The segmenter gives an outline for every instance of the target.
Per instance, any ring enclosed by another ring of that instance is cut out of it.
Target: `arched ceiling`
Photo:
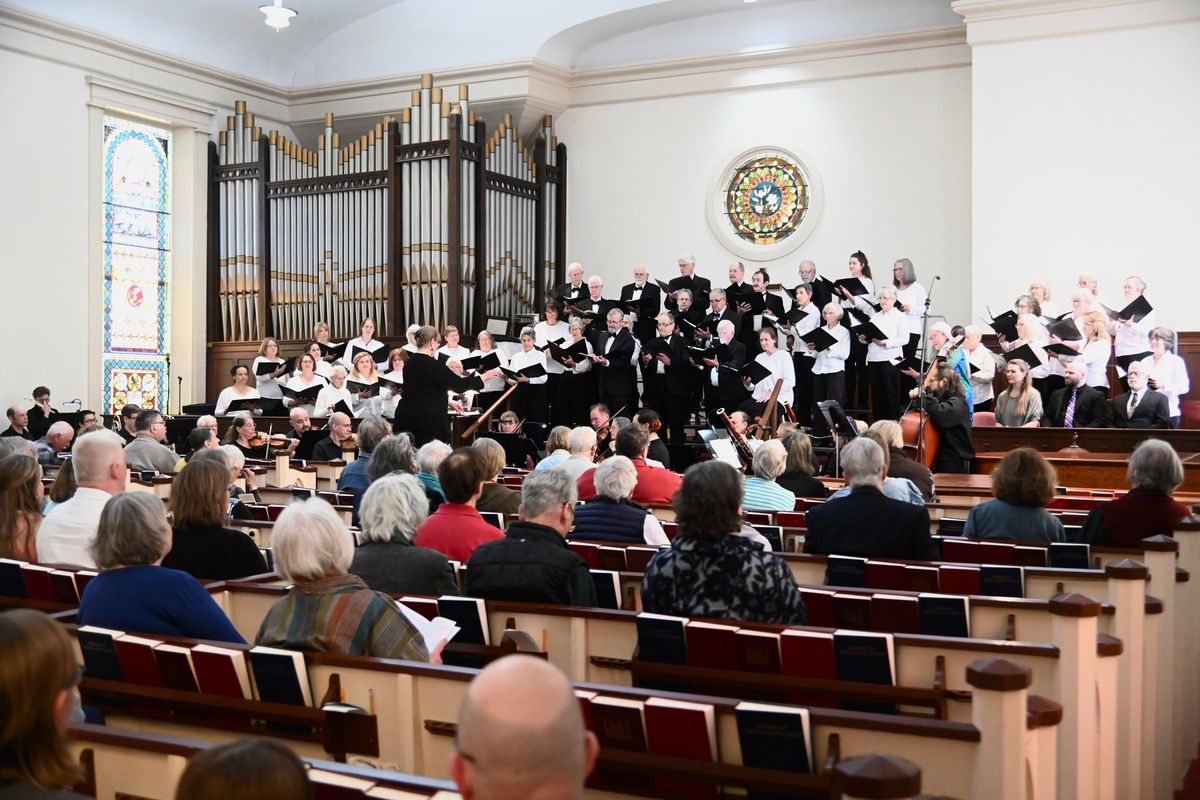
[[[751,5],[740,0],[459,0],[287,0],[284,4],[301,12],[289,28],[277,33],[266,26],[256,7],[270,0],[0,0],[3,4],[165,54],[291,90],[473,66],[537,59],[567,69],[606,67],[721,53],[730,53],[963,24],[947,0],[759,0]]]

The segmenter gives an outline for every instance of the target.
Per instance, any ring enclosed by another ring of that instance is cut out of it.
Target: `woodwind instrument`
[[[750,464],[752,463],[753,453],[748,443],[744,437],[734,429],[732,421],[723,408],[719,408],[715,412],[725,425],[734,443],[740,457],[744,463],[744,470],[749,468]]]
[[[784,382],[781,377],[777,382],[767,402],[767,407],[763,417],[758,420],[759,425],[757,436],[758,440],[766,440],[772,436],[777,422],[777,404],[778,396],[781,391]]]

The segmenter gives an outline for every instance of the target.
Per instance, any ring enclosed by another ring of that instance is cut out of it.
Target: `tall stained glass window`
[[[103,339],[102,378],[104,407],[113,413],[130,403],[146,408],[167,409],[169,345],[168,282],[170,263],[171,161],[171,132],[155,127],[118,118],[104,118],[103,167],[104,235]]]

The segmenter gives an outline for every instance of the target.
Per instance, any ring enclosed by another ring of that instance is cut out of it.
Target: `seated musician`
[[[302,407],[292,409],[289,413],[289,427],[285,433],[285,436],[298,442],[302,437],[304,433],[311,429],[311,422],[309,413]]]
[[[252,400],[260,397],[258,390],[250,384],[250,371],[247,366],[239,364],[232,367],[230,372],[233,377],[233,385],[222,390],[219,395],[214,411],[215,415],[220,416],[227,413],[230,405],[236,400]],[[127,439],[132,442],[132,435]],[[135,416],[140,409],[134,412]],[[126,426],[127,430],[129,426],[127,422]]]
[[[504,444],[507,465],[524,469],[532,469],[537,463],[539,455],[537,445],[523,434],[520,420],[514,411],[505,411],[500,416],[498,423],[498,433],[512,436],[517,438],[507,440]]]
[[[646,460],[649,443],[649,432],[641,426],[630,424],[617,431],[615,443],[615,454],[625,456],[633,462],[638,475],[637,483],[630,498],[641,505],[670,505],[681,483],[681,477],[670,470],[649,465]],[[586,502],[596,496],[594,481],[594,472],[584,472],[577,481],[579,499]]]
[[[233,416],[223,438],[222,443],[237,448],[247,459],[261,459],[265,457],[266,451],[265,444],[259,442],[255,421],[249,413],[241,412]]]
[[[775,481],[784,471],[787,465],[787,451],[781,441],[772,439],[762,443],[754,452],[752,463],[754,475],[745,479],[743,506],[744,510],[765,511],[792,511],[795,506],[796,496]]]
[[[27,410],[29,430],[35,438],[44,436],[49,428],[52,416],[60,412],[51,406],[50,397],[51,393],[49,388],[45,386],[36,386],[32,392],[33,406]]]
[[[612,456],[595,469],[596,498],[576,507],[573,539],[630,542],[661,546],[670,544],[660,521],[640,505],[631,500],[630,496],[637,482],[637,472],[631,461],[623,456]]]
[[[370,590],[360,577],[348,573],[354,554],[354,539],[334,509],[320,497],[292,502],[277,519],[272,538],[277,572],[293,586],[269,610],[258,631],[254,644],[289,649],[440,663],[439,651],[430,656],[420,635],[388,595]]]
[[[806,610],[790,568],[778,556],[764,551],[752,540],[740,535],[743,493],[742,476],[726,463],[714,460],[693,465],[685,475],[673,503],[680,531],[668,549],[660,551],[647,566],[641,588],[642,607],[649,613],[800,625],[807,624]]]
[[[352,422],[349,416],[341,412],[334,412],[329,418],[328,426],[330,433],[329,437],[319,440],[314,447],[312,459],[316,461],[330,461],[343,460],[343,449],[356,447],[357,443],[352,428]]]
[[[211,798],[238,797],[266,800],[312,797],[312,790],[305,766],[294,752],[278,740],[256,737],[245,737],[238,740],[204,749],[190,759],[180,778],[175,797],[181,800],[207,800]]]
[[[502,530],[486,522],[479,513],[478,504],[484,490],[487,464],[482,451],[472,447],[463,447],[450,454],[441,461],[437,469],[438,484],[446,499],[416,530],[414,544],[421,548],[428,548],[456,561],[466,562],[479,545],[503,538]]]
[[[910,397],[919,398],[920,406],[939,435],[940,441],[934,460],[933,472],[969,474],[975,453],[972,441],[970,420],[971,410],[960,375],[947,363],[939,363],[930,371],[923,388],[914,388],[910,393]]]
[[[926,508],[886,497],[882,491],[885,468],[883,448],[870,438],[859,436],[841,450],[841,467],[851,494],[810,509],[806,513],[807,534],[803,551],[810,553],[847,555],[871,558],[934,559],[939,555],[937,545],[931,540],[929,514]]]
[[[599,749],[596,736],[585,728],[578,700],[563,674],[549,662],[522,654],[500,659],[485,668],[472,680],[459,713],[450,771],[462,797],[468,800],[577,800],[583,796],[583,786],[594,765]]]
[[[446,555],[430,548],[415,545],[414,538],[429,514],[424,488],[415,476],[397,473],[384,476],[372,483],[365,493],[360,506],[361,544],[355,550],[349,572],[362,578],[371,590],[395,594],[441,595],[458,593],[458,587],[452,568]]]
[[[825,498],[828,494],[828,487],[814,476],[816,471],[811,439],[807,433],[799,429],[786,432],[781,438],[787,457],[784,472],[776,480],[778,484],[799,498]]]
[[[1082,528],[1081,541],[1118,547],[1139,547],[1143,538],[1159,535],[1172,536],[1175,523],[1189,516],[1188,507],[1172,498],[1171,494],[1184,482],[1184,467],[1175,450],[1166,442],[1156,439],[1147,439],[1138,445],[1129,459],[1127,478],[1131,488],[1127,494],[1114,500],[1097,504],[1090,512]]]
[[[132,404],[127,404],[122,407],[120,414],[122,426],[117,432],[126,444],[133,441],[136,435],[136,429],[135,425],[137,415],[143,410],[140,406]],[[232,373],[235,378],[235,386],[237,382],[237,367],[234,367]],[[222,400],[218,399],[217,405],[219,409]],[[257,396],[256,389],[251,396]],[[248,370],[246,374],[248,377]]]
[[[569,550],[565,538],[571,529],[577,499],[575,485],[567,474],[558,469],[531,472],[525,479],[519,499],[520,515],[518,521],[509,523],[503,539],[482,544],[474,550],[467,567],[465,594],[473,597],[594,607],[597,603],[596,589],[587,565],[579,555]],[[493,440],[481,439],[474,443],[489,442]]]
[[[1058,518],[1044,509],[1054,497],[1058,478],[1054,467],[1034,449],[1023,447],[1009,451],[992,472],[992,492],[995,499],[974,506],[969,513],[964,529],[964,536],[976,539],[1005,539],[1044,542],[1065,542],[1064,526]]]

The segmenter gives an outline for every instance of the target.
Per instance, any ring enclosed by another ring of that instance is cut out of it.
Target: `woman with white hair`
[[[840,404],[845,402],[846,361],[850,354],[850,336],[847,328],[841,324],[843,313],[842,307],[836,302],[829,302],[822,310],[823,330],[836,340],[827,348],[819,350],[811,343],[806,345],[815,356],[813,367],[813,389],[812,393],[814,429],[817,435],[828,435],[827,426],[817,404],[823,401],[836,401]]]
[[[347,409],[353,409],[354,400],[345,384],[348,373],[344,366],[339,364],[333,366],[330,371],[328,384],[319,391],[315,404],[313,417],[327,417],[339,402],[344,402]]]
[[[795,507],[796,496],[775,481],[787,469],[787,451],[782,441],[773,439],[765,442],[754,451],[752,462],[754,476],[745,478],[743,507],[745,510],[764,511],[792,511]]]
[[[595,498],[575,508],[575,527],[571,535],[572,539],[645,543],[654,546],[668,545],[669,541],[660,522],[642,506],[629,499],[637,482],[637,471],[630,459],[624,456],[612,456],[596,468],[594,480],[596,492]]]
[[[1147,385],[1152,389],[1161,393],[1167,397],[1169,408],[1169,423],[1171,428],[1179,429],[1181,420],[1180,396],[1187,393],[1190,387],[1186,365],[1182,358],[1175,353],[1176,343],[1176,334],[1166,327],[1155,327],[1150,335],[1151,354],[1140,362],[1145,369]]]
[[[419,632],[405,619],[390,596],[371,590],[359,576],[348,574],[354,555],[354,538],[332,507],[319,497],[291,503],[277,519],[273,533],[273,547],[277,572],[294,586],[268,612],[257,633],[255,644],[288,649],[424,661],[431,661]]]
[[[1171,536],[1178,521],[1189,516],[1189,508],[1170,496],[1184,481],[1184,466],[1171,445],[1159,439],[1147,439],[1136,447],[1129,460],[1126,478],[1132,489],[1120,498],[1098,504],[1090,511],[1081,531],[1080,541],[1111,546],[1138,548],[1143,538],[1159,535]]]
[[[172,546],[172,533],[162,501],[152,493],[122,492],[111,497],[104,506],[91,550],[94,562],[103,571],[89,582],[81,600],[77,621],[79,625],[91,625],[134,633],[176,636],[240,643],[244,641],[209,593],[188,573],[159,566]]]
[[[893,269],[893,284],[897,293],[896,307],[906,316],[909,332],[909,338],[904,348],[904,354],[906,358],[914,357],[921,343],[920,339],[923,327],[923,317],[928,294],[925,288],[917,282],[915,267],[909,258],[902,258],[895,261]]]
[[[360,546],[356,549],[348,572],[361,578],[371,590],[393,594],[410,594],[437,596],[459,593],[453,571],[446,556],[438,551],[414,545],[413,538],[418,527],[429,515],[424,486],[415,476],[407,474],[390,474],[374,482],[365,493],[360,508]]]
[[[872,408],[874,419],[897,419],[900,415],[900,373],[892,363],[903,356],[903,347],[909,340],[909,324],[903,312],[896,308],[897,292],[894,286],[885,286],[880,289],[878,300],[881,310],[872,316],[870,321],[885,338],[871,340],[867,348],[867,373],[870,379]],[[860,342],[867,343],[866,337],[858,336]]]

